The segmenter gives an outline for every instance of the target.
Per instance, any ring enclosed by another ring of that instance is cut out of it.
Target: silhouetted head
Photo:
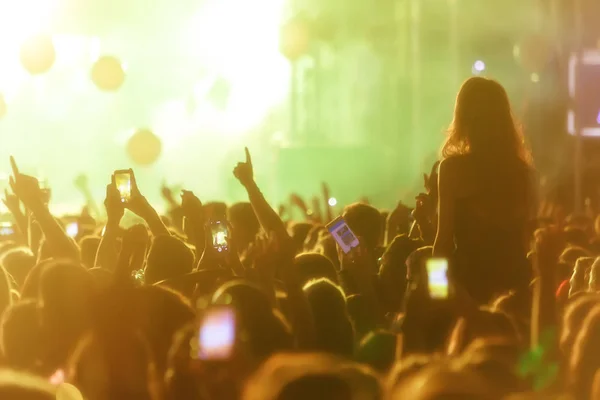
[[[10,279],[4,269],[0,266],[0,316],[4,310],[12,303]]]
[[[328,232],[324,235],[320,236],[318,241],[314,248],[316,252],[323,255],[331,261],[335,267],[336,271],[340,269],[340,262],[338,257],[337,246],[334,238]]]
[[[37,304],[35,300],[27,300],[14,304],[5,310],[2,316],[0,327],[0,347],[2,351],[3,357],[8,366],[18,369],[28,370],[32,369],[36,362],[40,357],[42,353],[40,345],[40,326],[39,322]]]
[[[307,237],[309,233],[313,227],[313,223],[303,222],[294,222],[289,226],[288,231],[292,239],[296,252],[301,252],[304,248],[304,244]]]
[[[29,271],[33,268],[36,262],[36,259],[31,250],[25,247],[19,247],[7,251],[2,257],[0,262],[2,267],[12,276],[19,289],[21,288]]]
[[[508,96],[503,86],[496,81],[481,77],[472,77],[464,82],[459,92],[456,100],[453,120],[448,131],[448,137],[443,147],[442,152],[444,159],[453,155],[471,153],[493,158],[511,156],[519,157],[524,161],[529,162],[530,156],[524,145],[523,137],[521,132],[514,121]]]
[[[578,399],[589,399],[595,373],[600,367],[600,306],[595,306],[587,315],[575,339],[569,365],[568,376],[568,384],[572,394]]]
[[[594,294],[582,293],[577,297],[572,299],[565,308],[562,319],[562,328],[560,338],[560,348],[564,355],[570,355],[572,351],[573,343],[585,319],[591,310],[593,308],[600,303],[600,296]]]
[[[590,257],[581,257],[576,260],[572,275],[570,279],[570,285],[569,296],[572,296],[576,293],[583,291],[587,291],[589,283],[586,277],[591,275],[589,272],[594,262],[594,258]]]
[[[158,371],[162,373],[166,365],[166,356],[168,351],[171,346],[173,337],[176,332],[183,327],[194,320],[195,312],[185,297],[179,293],[165,288],[146,285],[135,289],[136,304],[140,330],[146,339],[155,357]]]
[[[208,202],[203,204],[203,208],[205,215],[208,220],[219,220],[226,217],[227,213],[227,205],[222,202]]]
[[[89,269],[94,267],[97,250],[100,244],[101,238],[96,236],[85,236],[79,241],[79,245],[81,254],[81,259],[82,263],[85,267]]]
[[[347,311],[353,327],[355,335],[354,335],[356,342],[373,330],[377,328],[378,324],[378,320],[377,316],[373,311],[367,299],[361,294],[353,294],[346,298]]]
[[[582,228],[575,226],[567,226],[564,230],[564,236],[565,240],[568,245],[577,246],[585,248],[588,244],[589,240],[588,233]]]
[[[43,341],[50,347],[49,363],[56,363],[60,366],[82,333],[90,327],[91,319],[90,309],[96,292],[95,282],[90,274],[83,266],[63,261],[58,261],[49,264],[42,270],[39,283],[39,290],[38,305],[41,309],[41,321],[43,332]]]
[[[295,256],[294,265],[297,271],[300,280],[299,284],[303,285],[311,279],[326,278],[335,283],[338,283],[338,276],[332,261],[323,255],[316,253],[305,253]]]
[[[155,237],[149,250],[145,271],[145,280],[146,284],[153,284],[160,281],[177,277],[191,272],[193,268],[194,260],[193,252],[180,240],[174,237],[165,235]]]
[[[156,371],[152,353],[147,343],[141,335],[124,332],[117,337],[108,337],[97,335],[93,333],[82,338],[79,342],[69,360],[67,371],[69,382],[73,382],[87,399],[113,399],[118,400],[132,399],[149,400],[161,398],[156,393],[160,378]]]
[[[523,357],[523,348],[510,341],[507,341],[500,338],[492,338],[484,339],[480,338],[472,342],[462,355],[463,368],[467,368],[476,372],[481,376],[492,386],[494,393],[499,398],[503,398],[511,393],[523,392],[531,389],[531,383],[519,376],[518,368],[515,368]]]
[[[246,354],[251,357],[253,362],[260,362],[275,352],[288,350],[293,347],[293,337],[290,327],[281,314],[274,310],[267,295],[259,288],[253,284],[242,280],[235,280],[224,284],[213,294],[212,304],[232,306],[239,320],[238,329],[245,334]]]
[[[415,400],[438,399],[490,400],[496,398],[493,394],[493,390],[482,376],[471,370],[466,368],[462,368],[456,363],[448,361],[443,363],[437,363],[429,365],[407,376],[388,389],[388,399],[411,399]]]
[[[375,208],[369,205],[361,203],[355,203],[348,206],[344,209],[343,216],[344,219],[352,231],[362,240],[369,250],[373,250],[382,242],[382,227],[384,221],[379,211]]]
[[[239,251],[242,251],[247,248],[249,243],[251,243],[259,232],[260,228],[260,225],[252,207],[250,203],[246,202],[240,202],[232,205],[227,212],[229,221],[235,234],[235,238]]]
[[[574,246],[569,246],[565,249],[564,249],[559,258],[559,261],[571,265],[572,268],[579,258],[589,257],[592,255],[585,249],[580,247]]]
[[[410,239],[405,235],[395,237],[382,256],[378,275],[382,296],[385,301],[386,310],[396,312],[401,311],[405,297],[407,284],[407,269],[406,262],[409,255],[418,248],[421,242]]]
[[[306,399],[319,400],[381,399],[381,387],[375,374],[369,368],[326,354],[298,353],[300,354],[276,354],[260,366],[248,381],[241,399],[246,400],[302,400]]]
[[[589,290],[593,292],[600,292],[600,256],[594,260],[589,269]]]
[[[343,290],[338,286],[326,279],[320,279],[309,282],[305,285],[303,289],[312,311],[315,324],[316,334],[316,349],[320,351],[351,357],[353,352],[354,333],[346,307],[346,299]]]
[[[472,320],[462,318],[455,324],[449,345],[454,353],[460,353],[466,349],[469,345],[478,339],[500,338],[504,340],[508,343],[512,343],[516,346],[521,346],[523,339],[515,322],[510,316],[500,311],[492,311],[483,307],[474,313]]]

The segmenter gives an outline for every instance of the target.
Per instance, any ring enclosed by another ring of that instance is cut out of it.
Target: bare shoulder
[[[440,162],[439,170],[441,174],[450,175],[457,173],[465,166],[468,161],[468,155],[455,155],[457,156],[452,156],[445,159]]]

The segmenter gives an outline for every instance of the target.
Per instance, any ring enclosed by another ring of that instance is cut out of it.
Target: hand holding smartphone
[[[447,275],[448,269],[448,260],[444,258],[431,258],[427,260],[426,266],[428,277],[428,285],[430,297],[436,299],[444,299],[448,297],[448,279]]]
[[[221,220],[210,221],[210,227],[212,239],[212,244],[214,249],[220,253],[229,250],[229,230],[228,226],[226,222]]]
[[[341,216],[335,219],[326,226],[328,230],[345,254],[349,253],[351,250],[359,245],[359,241],[355,234],[351,230],[347,224]]]
[[[114,172],[114,181],[117,189],[119,193],[120,197],[122,203],[127,203],[131,200],[132,192],[132,170],[118,170]]]

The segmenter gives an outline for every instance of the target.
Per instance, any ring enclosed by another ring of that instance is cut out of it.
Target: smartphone
[[[225,306],[215,306],[207,309],[199,321],[198,331],[196,337],[197,342],[195,346],[196,350],[195,358],[208,361],[223,361],[229,359],[232,355],[234,351],[236,340],[236,318],[235,313],[231,307]]]
[[[131,199],[132,189],[132,178],[130,170],[118,170],[114,172],[115,184],[119,192],[121,201],[123,203],[127,203]]]
[[[14,234],[15,230],[13,224],[9,222],[4,222],[0,223],[0,236],[10,236]]]
[[[219,252],[227,251],[228,249],[229,232],[228,227],[225,221],[216,220],[211,222],[210,225],[212,237],[212,243],[214,248]]]
[[[359,241],[355,234],[351,230],[347,224],[342,217],[338,217],[326,226],[328,230],[340,247],[346,254],[359,245]]]
[[[76,222],[71,222],[66,225],[65,230],[68,236],[72,238],[76,238],[78,236],[79,232],[79,224]]]
[[[444,258],[431,258],[427,260],[426,266],[428,277],[428,287],[431,298],[448,298],[448,280],[447,276],[448,266],[448,260]]]

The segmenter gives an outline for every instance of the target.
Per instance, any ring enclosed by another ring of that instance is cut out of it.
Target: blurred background
[[[203,200],[241,201],[244,194],[230,174],[236,162],[243,159],[245,145],[252,151],[257,180],[272,203],[284,203],[291,191],[307,197],[319,191],[321,181],[328,182],[340,205],[365,196],[378,207],[391,206],[400,199],[411,199],[420,189],[423,173],[430,171],[452,117],[454,98],[463,80],[475,74],[496,78],[506,87],[535,156],[538,168],[548,184],[579,203],[587,196],[578,182],[591,178],[597,168],[600,119],[600,3],[596,0],[229,0],[0,0],[0,161],[0,172],[9,173],[8,155],[14,155],[22,169],[47,181],[52,189],[54,206],[62,211],[78,208],[83,202],[72,181],[80,174],[87,174],[95,198],[101,200],[112,170],[133,167],[143,192],[153,201],[159,201],[161,182],[194,190]]]

